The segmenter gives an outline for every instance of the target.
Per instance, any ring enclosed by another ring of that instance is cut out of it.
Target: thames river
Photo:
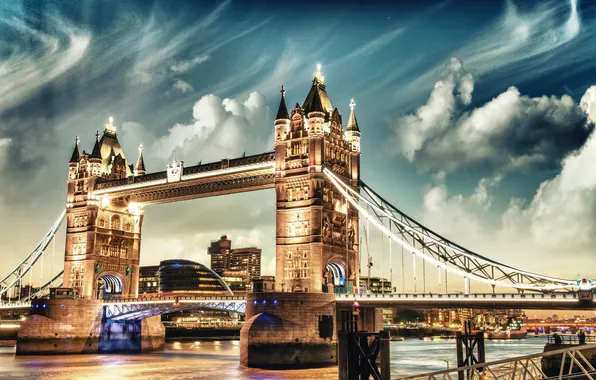
[[[337,379],[337,368],[326,368],[305,370],[269,371],[242,368],[239,364],[239,350],[238,341],[186,341],[184,342],[168,342],[164,351],[134,355],[89,355],[49,356],[15,356],[15,347],[0,347],[0,379],[133,379],[263,379]],[[437,338],[426,338],[425,340],[411,339],[391,342],[392,378],[405,375],[447,369],[447,361],[453,368],[455,361],[455,340],[445,340]],[[529,337],[525,340],[493,341],[486,341],[486,360],[491,361],[510,357],[542,352],[546,341],[545,337]]]

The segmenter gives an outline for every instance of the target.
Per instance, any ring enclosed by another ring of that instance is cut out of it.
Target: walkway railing
[[[431,299],[435,300],[454,299],[481,299],[492,300],[496,299],[503,300],[515,299],[528,300],[578,300],[578,295],[573,291],[568,293],[472,293],[468,294],[458,293],[443,294],[439,293],[384,293],[356,294],[337,294],[337,300],[385,299]]]
[[[560,344],[569,345],[580,345],[578,334],[557,334],[561,340]],[[585,335],[585,344],[596,344],[596,335]],[[556,345],[554,334],[548,336],[548,341],[547,339],[548,344]]]
[[[571,379],[579,378],[592,380],[596,379],[596,371],[594,367],[596,344],[572,347],[546,352],[473,365],[400,378],[404,380],[423,379],[433,380],[444,379],[496,379]]]

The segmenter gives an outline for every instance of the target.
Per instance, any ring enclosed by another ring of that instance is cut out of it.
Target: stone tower
[[[324,176],[323,167],[328,168],[357,191],[360,171],[360,133],[356,120],[353,101],[347,131],[343,130],[342,117],[337,108],[333,108],[329,99],[319,65],[313,79],[312,86],[302,106],[298,104],[289,113],[285,101],[285,92],[282,86],[282,95],[275,123],[276,174],[275,183],[277,200],[276,215],[276,290],[284,292],[350,292],[357,290],[359,275],[358,214]]]
[[[141,175],[145,173],[144,161],[141,152],[136,166],[129,166],[119,142],[111,117],[100,138],[97,131],[94,147],[91,154],[79,151],[79,138],[77,137],[75,147],[69,165],[67,202],[67,226],[64,267],[64,286],[76,289],[81,297],[88,298],[107,297],[111,294],[133,297],[137,296],[138,286],[140,241],[143,211],[140,206],[129,202],[125,199],[110,199],[106,196],[98,197],[93,194],[96,183],[104,181],[125,181],[134,174]]]

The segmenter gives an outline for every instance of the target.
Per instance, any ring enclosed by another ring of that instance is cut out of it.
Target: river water
[[[0,379],[110,379],[161,379],[293,379],[314,380],[337,379],[337,368],[325,368],[304,370],[268,371],[242,368],[239,364],[239,348],[238,341],[208,341],[186,342],[168,342],[164,351],[134,355],[98,355],[40,356],[15,356],[15,347],[0,347]],[[455,340],[445,340],[437,338],[426,338],[425,340],[413,339],[391,342],[392,378],[406,375],[446,369],[446,359],[453,368],[455,361]],[[545,337],[529,337],[525,340],[493,341],[486,341],[486,357],[487,361],[542,352],[546,341]]]

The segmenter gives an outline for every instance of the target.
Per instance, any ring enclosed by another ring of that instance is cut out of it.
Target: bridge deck
[[[275,153],[270,152],[257,155],[232,159],[225,159],[220,161],[183,168],[180,180],[169,181],[167,172],[163,171],[120,180],[98,182],[93,190],[94,195],[108,195],[113,198],[128,197],[130,201],[145,204],[165,203],[211,196],[265,189],[274,187]]]

